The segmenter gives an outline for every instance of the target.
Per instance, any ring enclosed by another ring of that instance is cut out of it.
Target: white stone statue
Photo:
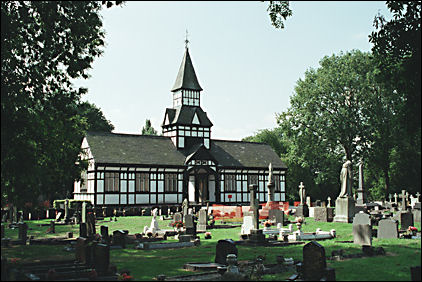
[[[269,166],[269,175],[268,184],[272,184],[273,182],[273,172],[272,163],[270,163]]]
[[[304,200],[306,196],[305,191],[305,185],[304,187],[303,182],[300,182],[299,188],[300,204],[302,205],[304,204]]]
[[[350,160],[347,160],[343,165],[340,175],[341,186],[341,190],[339,196],[337,197],[342,198],[353,196],[352,195],[352,178],[353,180],[352,171],[352,164]]]

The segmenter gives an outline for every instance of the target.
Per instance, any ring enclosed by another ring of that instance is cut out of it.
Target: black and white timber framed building
[[[285,201],[285,175],[287,168],[269,145],[251,142],[216,140],[211,138],[211,129],[213,125],[201,107],[200,98],[202,89],[196,76],[189,53],[187,46],[173,89],[173,107],[166,109],[162,125],[163,136],[152,136],[129,134],[89,132],[82,141],[84,156],[88,161],[88,170],[82,173],[82,181],[76,181],[74,187],[74,198],[89,200],[96,206],[130,207],[135,206],[180,205],[185,197],[192,204],[218,203],[228,205],[249,204],[248,184],[258,184],[258,198],[260,202],[267,202],[268,166],[272,163],[275,186],[274,201]]]

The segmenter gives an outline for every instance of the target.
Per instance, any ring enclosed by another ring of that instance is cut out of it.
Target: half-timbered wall
[[[206,148],[209,148],[210,144],[211,132],[210,128],[206,127],[196,126],[178,126],[174,126],[167,128],[163,128],[163,136],[170,137],[177,148],[185,148],[185,139],[188,137],[200,138]]]
[[[84,138],[82,142],[82,152],[81,156],[80,156],[82,160],[88,160],[88,171],[82,171],[81,176],[81,181],[74,181],[74,199],[83,200],[89,200],[94,204],[95,186],[95,176],[93,172],[89,172],[95,169],[95,163],[86,138]]]
[[[142,168],[120,167],[103,167],[99,166],[96,171],[96,192],[95,205],[144,205],[165,204],[178,204],[182,203],[183,189],[183,175],[184,169],[168,168]]]
[[[260,203],[267,202],[268,192],[267,188],[268,178],[268,171],[259,170],[220,170],[220,203],[249,203],[250,199],[250,193],[248,188],[250,184],[258,184],[258,191],[257,196]],[[274,201],[285,201],[285,176],[284,171],[273,171],[275,187],[274,192]]]

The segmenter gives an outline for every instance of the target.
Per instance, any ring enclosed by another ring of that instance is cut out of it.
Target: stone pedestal
[[[299,217],[299,216],[302,217],[309,217],[309,209],[307,205],[306,204],[302,204],[297,207],[295,215]]]
[[[334,218],[334,222],[344,222],[349,223],[353,222],[353,218],[355,214],[355,202],[353,198],[351,197],[346,197],[342,198],[338,198],[336,199],[336,203],[335,212],[336,214]]]

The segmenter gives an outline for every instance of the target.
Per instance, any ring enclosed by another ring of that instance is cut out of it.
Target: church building
[[[287,168],[270,146],[260,143],[212,139],[212,123],[207,114],[201,107],[201,88],[196,75],[187,46],[172,90],[173,107],[165,110],[162,126],[162,136],[151,136],[135,134],[129,134],[90,132],[84,138],[82,144],[84,158],[88,160],[88,170],[82,173],[82,181],[76,181],[74,185],[74,199],[90,200],[94,206],[127,207],[169,205],[180,205],[186,197],[192,205],[206,204],[249,205],[248,184],[258,184],[257,198],[263,203],[267,201],[267,186],[270,162],[273,168],[274,201],[285,201],[285,175]]]

